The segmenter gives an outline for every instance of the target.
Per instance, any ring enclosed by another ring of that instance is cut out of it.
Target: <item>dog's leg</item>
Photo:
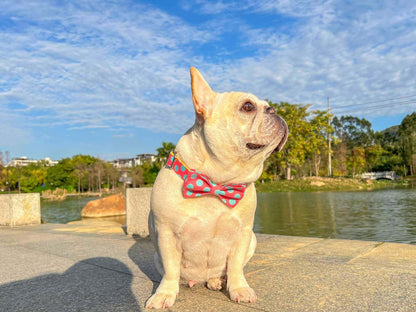
[[[178,249],[176,239],[173,232],[169,228],[158,228],[158,243],[159,249],[164,271],[164,274],[161,282],[155,293],[146,301],[146,308],[153,308],[157,309],[170,307],[174,304],[179,288],[180,271],[181,253]]]
[[[250,288],[244,276],[243,269],[244,266],[254,252],[256,241],[255,237],[253,238],[254,234],[250,228],[243,229],[241,238],[231,250],[227,264],[227,288],[229,291],[231,300],[238,302],[254,302],[257,298],[254,290]]]

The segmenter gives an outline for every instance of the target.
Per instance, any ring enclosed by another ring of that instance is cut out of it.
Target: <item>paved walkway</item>
[[[263,235],[258,235],[258,246],[255,255],[245,270],[247,279],[258,295],[258,301],[253,304],[238,304],[230,301],[226,292],[213,292],[202,286],[191,288],[181,286],[179,295],[172,311],[340,311],[416,311],[416,246],[399,244]],[[0,226],[0,311],[101,311],[143,311],[145,302],[158,285],[159,277],[153,265],[153,247],[148,239],[135,239],[123,234],[121,229],[110,224],[104,225],[75,223],[68,225],[47,224],[34,227],[10,228]]]

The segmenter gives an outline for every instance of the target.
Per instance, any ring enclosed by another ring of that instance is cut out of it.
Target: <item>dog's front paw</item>
[[[249,287],[242,287],[236,289],[230,290],[230,296],[231,300],[232,300],[239,303],[242,302],[249,302],[251,303],[256,301],[257,297],[253,289]]]
[[[211,290],[217,291],[222,289],[225,282],[226,281],[222,278],[212,278],[208,280],[207,284],[207,288],[209,288]]]
[[[176,297],[176,293],[157,293],[157,292],[149,298],[146,303],[145,308],[152,309],[168,308],[170,307],[174,304]]]

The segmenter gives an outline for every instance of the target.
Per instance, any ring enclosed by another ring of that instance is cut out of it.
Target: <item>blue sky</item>
[[[216,92],[236,90],[250,92],[266,100],[311,104],[313,109],[326,109],[327,96],[336,115],[349,114],[370,120],[375,130],[381,130],[400,123],[404,116],[416,110],[416,1],[309,1],[305,0],[179,1],[96,1],[0,0],[0,151],[9,150],[12,157],[22,156],[59,159],[81,153],[95,155],[107,160],[155,151],[162,141],[175,142],[193,124],[194,118],[190,87],[189,66],[197,67]]]

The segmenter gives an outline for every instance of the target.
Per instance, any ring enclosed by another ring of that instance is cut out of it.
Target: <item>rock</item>
[[[122,215],[126,215],[126,210],[125,197],[120,194],[112,195],[101,199],[95,200],[88,202],[81,212],[81,217],[102,217]]]
[[[320,181],[313,181],[309,184],[312,186],[316,186],[320,187],[325,185],[325,183]]]

